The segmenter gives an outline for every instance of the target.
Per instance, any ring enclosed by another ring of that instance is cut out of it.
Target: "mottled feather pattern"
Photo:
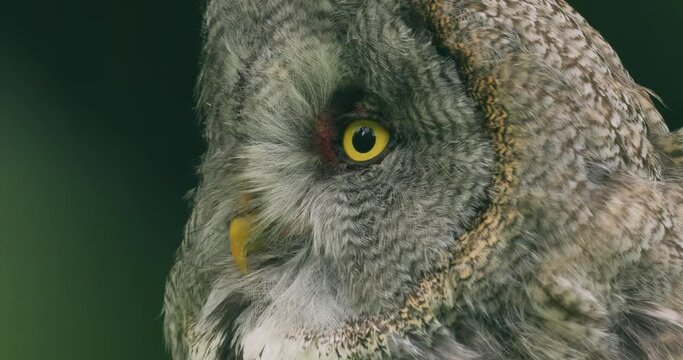
[[[198,84],[198,107],[205,124],[208,147],[200,168],[201,182],[193,194],[193,210],[176,263],[168,279],[165,303],[166,337],[174,359],[683,359],[683,130],[669,133],[647,90],[635,83],[605,40],[563,0],[267,0],[209,0],[206,9],[202,68]],[[323,155],[316,144],[316,123],[339,97],[360,96],[362,105],[381,113],[398,139],[381,163],[353,168]],[[255,216],[255,240],[249,256],[250,273],[242,275],[231,258],[228,224],[245,210]],[[250,194],[249,210],[239,208],[240,195]]]

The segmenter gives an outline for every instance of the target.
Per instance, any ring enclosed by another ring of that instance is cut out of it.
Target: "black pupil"
[[[368,127],[364,126],[356,130],[353,136],[352,142],[355,149],[360,153],[366,153],[372,150],[375,144],[376,140],[376,136],[374,130]]]

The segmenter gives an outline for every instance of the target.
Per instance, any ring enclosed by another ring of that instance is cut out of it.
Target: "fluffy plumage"
[[[562,0],[342,0],[334,1],[274,0],[259,2],[243,0],[210,0],[206,7],[204,59],[199,81],[199,107],[205,120],[208,148],[200,169],[202,180],[194,195],[194,209],[177,261],[168,280],[165,306],[167,339],[175,359],[340,359],[344,358],[457,359],[682,359],[683,351],[683,133],[669,133],[646,90],[636,85],[602,37]],[[379,163],[354,167],[321,153],[316,136],[321,121],[336,122],[334,115],[349,109],[346,101],[380,114],[391,127],[397,143]],[[255,217],[254,234],[249,250],[249,274],[241,275],[230,256],[229,222],[246,211]],[[248,206],[239,201],[242,195],[250,194]]]

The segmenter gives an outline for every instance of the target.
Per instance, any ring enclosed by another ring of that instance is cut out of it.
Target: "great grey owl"
[[[178,258],[168,280],[165,302],[166,338],[175,360],[279,359],[683,359],[683,132],[669,133],[647,90],[635,84],[605,40],[563,0],[208,0],[205,13],[203,59],[197,92],[208,147],[200,168],[201,181],[193,196],[193,210]]]

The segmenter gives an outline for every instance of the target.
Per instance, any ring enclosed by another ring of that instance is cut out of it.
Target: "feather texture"
[[[200,169],[201,181],[194,195],[194,208],[178,258],[168,280],[165,303],[166,337],[175,360],[224,359],[683,359],[683,144],[681,132],[669,133],[648,92],[633,81],[610,46],[564,0],[266,0],[209,0],[205,11],[203,60],[198,87],[199,110],[205,122],[208,147]],[[341,119],[360,108],[387,123],[395,143],[380,161],[358,166],[338,159],[330,147],[321,154],[318,136],[321,122],[332,131],[345,126]],[[248,273],[243,275],[230,255],[229,223],[249,212]],[[247,193],[250,199],[247,209],[239,200]]]

